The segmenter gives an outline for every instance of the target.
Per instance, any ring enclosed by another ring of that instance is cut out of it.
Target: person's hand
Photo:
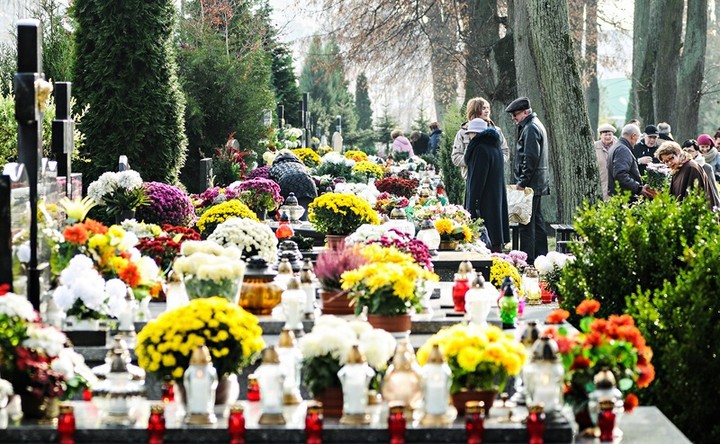
[[[516,185],[516,190],[523,190],[526,188],[520,185]]]
[[[643,185],[641,189],[641,194],[646,197],[651,198],[652,198],[656,197],[657,193],[657,191],[653,189],[646,185]]]
[[[646,165],[652,163],[652,157],[650,156],[643,156],[638,159],[638,163]]]

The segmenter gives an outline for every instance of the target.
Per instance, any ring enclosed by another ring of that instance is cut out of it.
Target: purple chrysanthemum
[[[144,184],[147,195],[150,201],[150,205],[138,207],[136,214],[137,219],[146,222],[160,225],[167,224],[178,226],[186,227],[195,220],[194,207],[188,195],[178,187],[158,182],[148,182]]]
[[[255,170],[250,171],[247,177],[249,179],[260,178],[269,179],[269,172],[270,166],[262,166],[264,167],[260,167],[253,169]]]

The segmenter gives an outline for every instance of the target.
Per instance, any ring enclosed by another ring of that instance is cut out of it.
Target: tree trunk
[[[659,15],[659,25],[652,33],[658,42],[657,56],[655,66],[654,102],[655,114],[655,122],[674,122],[677,114],[672,111],[675,104],[678,66],[681,43],[682,25],[684,0],[659,0],[658,10],[662,11]]]
[[[577,208],[586,198],[593,202],[598,198],[599,184],[598,169],[593,148],[593,137],[588,120],[578,68],[574,58],[573,45],[569,33],[567,0],[548,2],[541,0],[520,0],[515,2],[516,31],[520,30],[517,18],[523,14],[527,19],[527,25],[519,42],[529,51],[531,62],[527,68],[533,67],[537,70],[529,75],[518,68],[518,83],[522,86],[521,77],[527,78],[534,74],[537,80],[538,93],[536,103],[541,102],[546,114],[543,120],[548,131],[551,169],[555,178],[554,193],[558,211],[558,221],[570,224]],[[516,52],[516,60],[521,60],[522,54]]]
[[[631,92],[631,107],[628,112],[628,118],[639,118],[642,125],[654,123],[655,119],[655,113],[653,103],[654,70],[657,51],[657,36],[655,31],[657,20],[653,19],[656,9],[656,0],[635,0],[634,9],[633,44],[633,68]]]
[[[598,41],[597,0],[586,0],[586,14],[585,18],[586,28],[586,80],[587,82],[585,94],[589,118],[592,134],[596,134],[599,121],[599,108],[600,94],[597,76],[598,56],[597,49]]]
[[[441,122],[444,118],[448,106],[456,101],[460,66],[456,60],[456,50],[458,42],[455,24],[452,19],[452,15],[442,12],[440,3],[436,3],[429,9],[428,16],[430,25],[426,28],[430,37],[431,65],[434,101],[437,121]]]
[[[699,106],[702,95],[701,91],[703,82],[707,38],[708,0],[688,0],[687,7],[687,17],[685,39],[679,65],[677,80],[677,92],[675,104],[676,112],[672,124],[674,138],[679,141],[683,141],[687,139],[696,137],[698,130],[698,124]]]

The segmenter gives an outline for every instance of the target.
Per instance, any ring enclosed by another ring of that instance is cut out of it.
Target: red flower
[[[591,316],[598,312],[600,308],[600,303],[592,298],[584,300],[577,306],[576,311],[577,314],[583,316]]]
[[[653,365],[649,363],[645,365],[637,365],[640,372],[637,382],[638,388],[644,388],[648,387],[650,383],[654,380],[655,376],[655,370]]]
[[[626,413],[630,413],[631,412],[639,405],[639,401],[637,396],[636,395],[631,393],[627,395],[624,401],[624,409]]]
[[[615,326],[634,326],[635,324],[634,319],[630,315],[624,314],[619,316],[617,315],[610,315],[608,319],[609,323]]]
[[[587,347],[598,347],[602,345],[604,341],[603,335],[595,331],[588,333],[585,337],[584,345]]]
[[[1,284],[0,287],[0,296],[3,296],[7,294],[10,290],[10,285],[8,284]]]
[[[602,334],[606,332],[608,322],[604,319],[596,319],[591,322],[589,328],[591,332],[596,332]]]
[[[575,343],[576,342],[566,336],[562,336],[556,338],[559,353],[566,354],[570,352]]]
[[[89,238],[89,234],[83,224],[75,224],[64,229],[63,234],[65,240],[71,243],[81,245],[85,244]]]
[[[548,324],[560,324],[564,322],[568,318],[570,314],[567,310],[561,309],[557,309],[547,315],[546,322]]]
[[[570,370],[586,369],[590,367],[591,363],[590,359],[580,355],[581,356],[576,356],[572,363],[570,367]]]
[[[140,273],[136,265],[132,263],[128,263],[128,265],[118,272],[119,278],[129,286],[133,289],[139,285],[141,278]]]

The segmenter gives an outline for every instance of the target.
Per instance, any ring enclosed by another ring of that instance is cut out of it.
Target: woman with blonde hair
[[[655,152],[655,157],[671,169],[671,175],[670,194],[675,196],[681,201],[688,195],[691,188],[699,187],[703,189],[711,209],[720,206],[712,190],[707,176],[703,169],[683,151],[678,143],[669,141],[662,144]]]
[[[465,162],[464,156],[470,141],[467,131],[467,123],[473,119],[478,118],[485,120],[489,127],[493,128],[499,133],[500,139],[500,144],[505,162],[509,161],[509,149],[507,143],[501,130],[490,118],[491,107],[488,101],[481,97],[476,97],[469,100],[466,106],[466,120],[457,132],[453,144],[453,149],[451,154],[451,158],[454,165],[460,168],[463,179],[467,179],[468,168]]]

